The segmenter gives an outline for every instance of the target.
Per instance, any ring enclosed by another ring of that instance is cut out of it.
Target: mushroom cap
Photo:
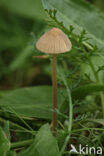
[[[70,51],[72,47],[71,41],[69,39],[64,33],[63,31],[58,28],[53,28],[47,32],[37,41],[36,45],[37,49],[41,51],[42,52],[51,54],[55,54],[64,53]]]

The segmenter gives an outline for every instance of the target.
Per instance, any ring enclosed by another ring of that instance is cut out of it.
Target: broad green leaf
[[[10,143],[7,138],[1,127],[0,128],[0,156],[5,156],[7,152],[10,148]]]
[[[90,84],[89,85],[85,85],[81,87],[77,88],[72,91],[72,97],[76,99],[80,99],[85,97],[86,96],[91,94],[94,93],[102,91],[104,91],[104,85]]]
[[[17,0],[19,1],[15,0],[3,0],[0,2],[2,6],[6,7],[9,11],[14,12],[17,14],[22,16],[31,18],[40,20],[44,19],[45,15],[44,11],[42,7],[41,0],[28,0],[30,1],[26,0]]]
[[[17,113],[22,116],[33,117],[48,119],[51,119],[52,113],[52,87],[48,86],[39,86],[37,87],[23,88],[14,90],[14,91],[9,92],[9,94],[3,97],[0,101],[0,107],[6,111],[12,112],[10,108],[11,108],[17,112],[15,113]],[[59,107],[63,102],[64,100],[62,96],[59,94],[58,98]]]
[[[104,13],[100,12],[100,10],[96,8],[92,5],[86,1],[82,0],[41,0],[43,1],[43,5],[44,9],[50,10],[51,9],[56,9],[57,11],[56,17],[58,21],[63,22],[64,25],[68,30],[70,25],[73,25],[75,29],[74,28],[74,33],[78,35],[80,34],[83,29],[84,28],[87,32],[87,37],[90,38],[89,43],[97,44],[100,47],[104,47],[104,34],[103,36],[104,30],[104,26],[103,28],[104,22]]]
[[[59,156],[59,150],[58,145],[56,140],[53,136],[51,132],[50,128],[48,124],[46,124],[42,126],[36,136],[34,141],[30,146],[30,147],[25,150],[21,152],[20,152],[19,156],[27,156],[25,155],[30,156],[47,156],[45,155],[52,156]]]

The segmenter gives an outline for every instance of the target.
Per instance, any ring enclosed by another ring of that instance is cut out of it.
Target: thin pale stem
[[[56,133],[57,129],[57,117],[58,119],[56,110],[58,106],[57,103],[57,58],[56,54],[53,54],[52,65],[52,76],[53,90],[53,119],[52,120],[53,124],[52,128],[53,132],[53,135],[56,136],[56,135],[57,131]]]

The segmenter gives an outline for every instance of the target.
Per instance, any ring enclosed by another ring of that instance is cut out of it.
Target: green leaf
[[[58,145],[56,140],[52,135],[50,128],[48,124],[46,124],[42,126],[37,134],[33,143],[30,147],[25,150],[21,152],[20,152],[19,156],[27,156],[25,155],[30,156],[47,156],[45,155],[52,156],[59,156],[59,150]]]
[[[51,119],[52,115],[52,87],[48,86],[39,86],[37,87],[23,88],[14,90],[14,91],[9,92],[9,94],[3,97],[0,101],[0,107],[6,111],[12,112],[10,108],[11,108],[17,112],[15,113],[17,113],[22,116],[33,117],[48,119]],[[59,94],[58,98],[59,98],[58,102],[60,107],[64,100],[62,96]]]
[[[10,148],[10,143],[7,138],[1,127],[0,128],[0,156],[5,156],[5,155]]]
[[[74,30],[73,32],[78,35],[82,32],[83,28],[87,31],[87,36],[85,37],[91,38],[88,42],[95,45],[96,44],[100,47],[104,47],[104,34],[103,36],[104,29],[103,24],[104,26],[104,14],[98,9],[94,7],[94,6],[87,2],[83,0],[56,0],[41,0],[43,1],[43,5],[44,9],[50,10],[51,9],[57,9],[56,18],[59,22],[63,22],[64,25],[68,30],[70,25],[73,25],[75,29]],[[55,18],[54,19],[55,21]],[[94,24],[95,23],[97,24]]]
[[[12,0],[6,1],[8,0],[2,0],[1,5],[2,3],[2,6],[6,7],[9,11],[13,12],[21,16],[22,16],[26,17],[40,20],[44,18],[45,16],[45,15],[44,11],[42,7],[41,0],[28,0],[30,1],[26,0],[21,0],[23,1],[19,0],[18,1],[16,0]]]
[[[85,97],[86,96],[96,92],[104,91],[104,85],[100,85],[99,83],[99,85],[93,84],[88,84],[90,85],[85,85],[81,87],[77,88],[73,90],[72,91],[72,97],[76,99],[80,99]]]

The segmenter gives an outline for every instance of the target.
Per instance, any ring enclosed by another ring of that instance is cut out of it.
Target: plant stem
[[[26,146],[30,145],[33,141],[33,139],[28,139],[30,140],[21,141],[14,143],[11,144],[11,149],[13,149]]]
[[[83,46],[81,46],[83,51],[88,59],[89,64],[95,77],[97,84],[101,84],[100,81],[99,76],[94,66],[92,61],[91,60],[88,56],[85,49],[84,50]],[[104,119],[104,96],[103,92],[100,92],[100,96],[102,107],[103,117]]]
[[[62,74],[63,81],[66,88],[68,94],[69,106],[69,119],[68,130],[69,134],[68,134],[62,147],[60,152],[60,156],[62,156],[63,153],[69,141],[71,134],[72,129],[73,115],[73,107],[72,102],[71,93],[67,83],[64,76]]]
[[[90,58],[88,56],[88,61],[91,68],[95,77],[97,83],[99,83],[99,78],[94,66]]]
[[[102,105],[103,117],[104,119],[104,93],[102,92],[100,92],[101,101]]]
[[[56,110],[58,106],[57,103],[57,55],[55,54],[53,54],[52,65],[52,76],[53,90],[53,120],[52,118],[53,125],[52,130],[53,128],[53,135],[56,136],[57,130],[57,117],[58,119]]]
[[[97,83],[100,84],[100,82],[98,74],[96,71],[94,66],[90,58],[88,58],[88,61],[91,68],[95,77]],[[103,119],[104,117],[104,96],[103,92],[100,92],[100,96],[102,105]]]

